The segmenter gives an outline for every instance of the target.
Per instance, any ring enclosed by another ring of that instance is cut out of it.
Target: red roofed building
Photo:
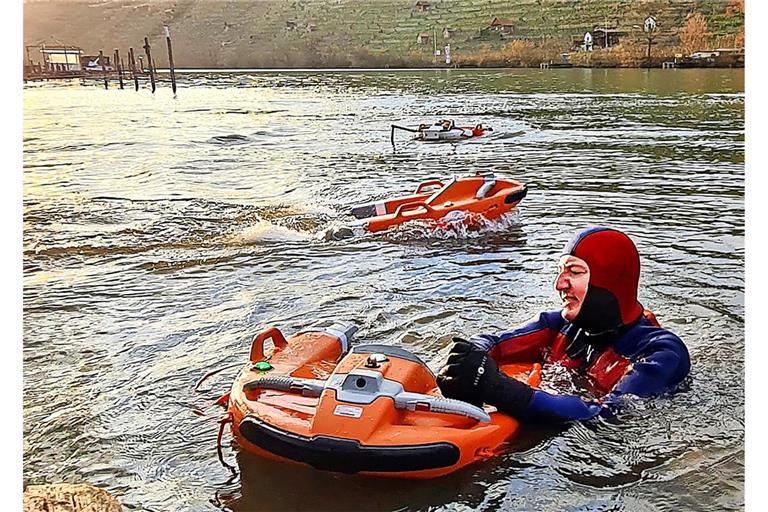
[[[489,26],[490,30],[495,30],[501,33],[506,34],[512,34],[514,31],[514,24],[511,20],[503,18],[495,17]]]
[[[422,0],[420,0],[416,2],[414,9],[416,12],[423,13],[430,11],[431,7],[430,3],[427,2]]]

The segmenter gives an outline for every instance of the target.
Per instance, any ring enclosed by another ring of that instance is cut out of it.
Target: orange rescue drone
[[[226,402],[232,433],[242,449],[272,460],[306,465],[322,470],[389,477],[430,478],[447,474],[474,462],[492,457],[518,431],[518,421],[489,407],[485,409],[460,401],[441,397],[433,372],[415,355],[395,346],[376,344],[349,346],[357,327],[334,324],[310,329],[286,338],[277,328],[270,328],[259,334],[253,341],[248,362],[235,380],[231,390],[220,402]],[[540,380],[540,365],[507,365],[501,370],[536,387]],[[264,348],[271,341],[273,349]]]
[[[357,224],[372,232],[382,231],[412,220],[427,220],[438,221],[456,212],[480,214],[487,220],[493,220],[514,209],[527,194],[527,186],[515,180],[498,177],[491,173],[479,173],[475,175],[456,177],[446,181],[438,180],[425,181],[419,184],[414,193],[392,199],[359,205],[352,208],[353,215],[360,220]]]

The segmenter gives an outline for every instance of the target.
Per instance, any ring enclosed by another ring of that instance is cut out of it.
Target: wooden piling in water
[[[118,73],[119,87],[121,90],[124,89],[123,72],[119,55],[119,50],[115,48],[114,53],[114,57],[115,65],[117,69]]]
[[[135,86],[135,90],[138,91],[139,89],[139,85],[138,78],[136,70],[136,64],[134,52],[133,47],[129,47],[129,60],[132,72],[132,74]]]
[[[104,59],[103,52],[102,50],[99,50],[99,62],[103,74],[104,80],[105,89],[108,89],[108,77],[106,67],[104,63]]]
[[[172,90],[175,96],[177,89],[175,75],[175,69],[172,50],[172,46],[169,27],[166,24],[164,27],[165,31],[167,46],[169,62],[171,80],[172,86]]]
[[[147,57],[147,61],[149,68],[150,79],[151,85],[151,89],[153,94],[155,93],[156,87],[153,65],[151,54],[151,48],[147,36],[144,39],[145,44],[144,45],[144,49]]]

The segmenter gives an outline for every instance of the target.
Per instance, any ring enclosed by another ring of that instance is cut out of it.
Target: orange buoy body
[[[388,200],[354,206],[352,212],[362,226],[370,232],[382,231],[412,220],[427,220],[438,221],[455,212],[479,214],[488,220],[493,220],[514,209],[527,194],[527,186],[518,181],[497,177],[490,173],[455,178],[446,181],[436,180],[422,182],[411,195],[403,196]]]
[[[516,420],[489,407],[483,409],[465,402],[444,398],[437,387],[435,376],[417,356],[401,348],[387,345],[359,345],[349,348],[349,342],[357,328],[334,323],[330,327],[310,329],[285,339],[275,327],[263,332],[253,342],[250,361],[237,377],[229,394],[228,409],[234,437],[242,449],[272,460],[306,465],[322,470],[387,477],[430,478],[448,474],[474,462],[494,456],[516,433],[519,425]],[[508,374],[537,386],[540,380],[540,365],[506,365],[501,368]],[[264,343],[271,338],[275,347],[265,352]]]

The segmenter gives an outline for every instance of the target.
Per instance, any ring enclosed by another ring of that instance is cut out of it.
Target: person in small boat
[[[660,326],[651,312],[644,309],[637,299],[640,269],[639,255],[633,241],[621,231],[597,226],[577,233],[565,247],[559,262],[555,287],[562,302],[562,310],[541,313],[531,321],[511,330],[496,334],[479,334],[467,340],[456,338],[446,365],[439,373],[437,382],[444,396],[480,405],[486,403],[522,420],[548,420],[557,421],[586,420],[617,408],[623,395],[650,397],[674,391],[688,374],[691,364],[686,346],[678,336]],[[545,364],[557,363],[576,372],[589,394],[600,398],[586,399],[576,395],[559,395],[535,389],[500,372],[498,364],[539,362]]]
[[[454,126],[454,122],[451,120],[444,120],[439,123],[441,126],[443,131],[447,131],[452,129]]]

